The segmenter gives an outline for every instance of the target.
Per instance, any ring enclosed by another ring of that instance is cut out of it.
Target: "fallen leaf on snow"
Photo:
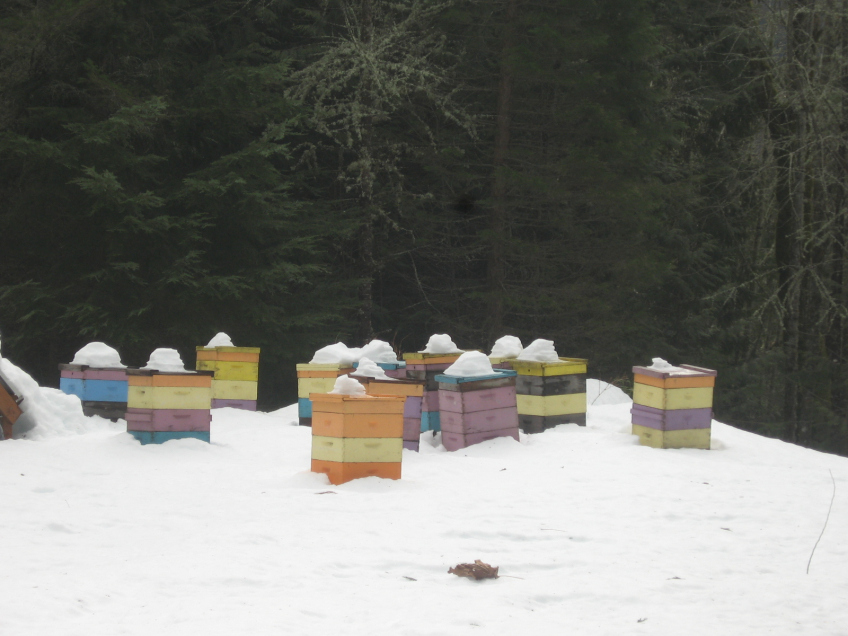
[[[469,563],[459,564],[454,567],[449,569],[448,573],[454,574],[461,577],[473,578],[477,580],[492,578],[499,578],[498,573],[499,567],[494,567],[479,560],[475,560],[473,564]]]

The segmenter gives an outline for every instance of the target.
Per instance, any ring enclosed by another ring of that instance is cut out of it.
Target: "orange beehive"
[[[361,477],[372,476],[394,479],[400,479],[403,442],[403,424],[404,396],[356,396],[326,393],[314,393],[309,396],[313,406],[312,421],[312,454],[311,471],[327,474],[331,482],[336,485]]]

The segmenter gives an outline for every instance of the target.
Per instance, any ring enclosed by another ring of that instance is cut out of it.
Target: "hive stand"
[[[438,384],[442,442],[447,451],[459,450],[468,446],[499,437],[511,437],[517,441],[519,437],[519,423],[516,405],[516,371],[498,370],[494,374],[485,376],[461,377],[440,374],[435,377]]]
[[[12,434],[13,426],[23,412],[19,405],[24,399],[17,396],[6,381],[0,376],[0,438],[5,440],[12,439]]]
[[[213,371],[200,371],[179,373],[142,369],[131,369],[127,371],[129,386],[126,419],[128,432],[142,444],[161,443],[174,439],[196,438],[210,443],[212,389]]]
[[[367,395],[386,396],[392,395],[405,397],[403,416],[403,448],[417,452],[419,451],[422,409],[424,388],[424,382],[412,380],[386,380],[371,378],[360,378],[354,374],[353,376],[365,385]]]
[[[511,365],[517,373],[516,383],[517,401],[520,429],[526,433],[539,433],[561,424],[573,423],[585,427],[587,406],[586,397],[586,384],[587,360],[576,358],[560,358],[559,362],[541,362],[514,360]]]
[[[312,401],[312,453],[311,472],[325,473],[332,484],[336,485],[362,477],[374,476],[400,480],[403,445],[403,424],[404,396],[359,396],[314,393],[309,396]]]
[[[114,421],[124,417],[127,407],[128,384],[126,368],[101,368],[75,364],[59,364],[60,388],[64,393],[78,396],[82,402],[83,411],[86,416],[97,415]]]
[[[257,402],[260,348],[220,346],[218,347],[196,347],[196,370],[214,371],[212,383],[212,409],[227,407],[255,411]]]
[[[327,393],[333,389],[336,379],[341,376],[352,373],[354,369],[350,366],[344,366],[340,364],[326,364],[309,363],[296,365],[298,386],[298,405],[299,425],[304,426],[312,426],[312,403],[309,396],[313,393]]]
[[[403,354],[403,358],[406,362],[406,373],[408,379],[424,382],[424,388],[421,423],[421,432],[430,431],[437,432],[441,430],[440,421],[438,383],[435,378],[454,363],[462,353],[446,354],[416,352]]]
[[[639,437],[640,444],[657,448],[689,448],[710,449],[713,395],[717,371],[689,365],[680,365],[681,371],[666,372],[638,366],[633,367],[634,381],[632,416],[632,433]]]

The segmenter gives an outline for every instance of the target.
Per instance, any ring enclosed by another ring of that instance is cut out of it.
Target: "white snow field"
[[[99,419],[83,432],[0,442],[0,633],[4,636],[233,635],[445,635],[460,634],[746,636],[848,634],[848,461],[713,423],[713,450],[657,450],[639,446],[629,431],[629,404],[610,389],[588,409],[588,427],[564,425],[546,433],[492,441],[450,454],[428,433],[420,454],[404,451],[402,481],[365,479],[331,487],[324,476],[310,473],[310,429],[296,426],[296,405],[268,414],[222,409],[214,412],[211,444],[189,439],[142,447],[118,426]],[[448,574],[449,567],[477,559],[500,567],[501,578],[477,582]],[[806,575],[807,561],[824,524],[833,491],[830,470],[836,480],[836,495],[829,521]]]

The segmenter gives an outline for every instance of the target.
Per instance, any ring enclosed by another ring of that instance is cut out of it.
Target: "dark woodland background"
[[[353,347],[377,336],[401,351],[419,350],[432,333],[448,332],[460,347],[486,349],[504,334],[554,340],[560,355],[590,358],[590,375],[629,389],[632,367],[656,357],[718,369],[715,418],[743,428],[845,455],[848,447],[848,0],[132,0],[1,0],[0,5],[0,330],[4,355],[48,385],[58,385],[57,366],[88,341],[102,340],[117,348],[129,365],[143,365],[154,347],[176,347],[190,366],[196,347],[223,330],[239,345],[262,347],[260,407],[269,409],[295,401],[294,363],[308,361],[315,349],[340,339]]]

